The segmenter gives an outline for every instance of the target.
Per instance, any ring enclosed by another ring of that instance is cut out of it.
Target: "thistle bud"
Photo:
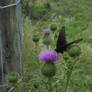
[[[80,56],[81,52],[81,48],[78,46],[72,46],[74,47],[70,47],[68,51],[69,56],[73,57]]]
[[[44,29],[44,33],[45,35],[49,35],[51,32],[51,30],[49,29]]]
[[[51,45],[52,41],[53,40],[49,37],[45,38],[44,37],[43,44],[49,46],[47,45]]]
[[[38,35],[34,35],[32,38],[33,42],[37,43],[38,41],[39,43],[40,37]]]
[[[17,73],[12,72],[12,74],[11,72],[8,76],[8,79],[9,83],[14,84],[18,82],[18,77],[19,77]]]
[[[68,60],[69,58],[69,56],[67,52],[64,52],[63,57],[64,60]]]
[[[48,62],[44,64],[41,70],[42,74],[47,77],[53,77],[56,73],[56,67],[54,63],[52,62]]]
[[[52,24],[50,27],[50,28],[54,33],[57,29],[57,28],[56,24]]]

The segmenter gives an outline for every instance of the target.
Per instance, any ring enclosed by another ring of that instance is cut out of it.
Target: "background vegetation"
[[[43,63],[39,62],[38,56],[40,52],[46,49],[46,48],[42,43],[43,34],[43,30],[46,28],[49,28],[51,24],[55,23],[56,24],[58,28],[57,31],[57,35],[59,30],[64,24],[66,27],[66,35],[68,42],[72,41],[79,38],[83,38],[83,41],[78,45],[81,47],[82,51],[82,53],[76,65],[75,66],[67,92],[91,92],[92,90],[92,33],[92,1],[90,0],[55,0],[49,1],[39,0],[35,0],[35,2],[28,2],[30,3],[22,2],[24,21],[24,30],[25,34],[24,41],[24,60],[25,70],[25,82],[29,84],[25,85],[25,88],[27,92],[48,92],[46,82],[47,84],[47,79],[43,76],[42,75],[40,71],[41,69],[42,64]],[[62,92],[59,90],[62,90],[64,85],[63,77],[64,75],[64,64],[62,58],[61,59],[57,64],[57,72],[56,76],[54,76],[53,85],[54,91],[52,92]],[[37,46],[36,47],[32,40],[32,36],[36,34],[39,35],[41,39],[40,40]],[[56,41],[55,43],[54,41],[53,50],[55,47]],[[48,2],[49,4],[51,6],[48,6]]]

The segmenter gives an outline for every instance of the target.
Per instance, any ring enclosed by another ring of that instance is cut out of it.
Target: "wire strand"
[[[0,9],[3,9],[12,7],[17,6],[20,2],[22,0],[17,0],[17,2],[13,4],[11,4],[4,6],[0,6]]]

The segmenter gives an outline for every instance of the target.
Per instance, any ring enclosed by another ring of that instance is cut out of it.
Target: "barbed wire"
[[[17,6],[21,1],[22,0],[17,0],[17,2],[16,3],[3,6],[0,6],[0,10],[1,9],[12,7]]]

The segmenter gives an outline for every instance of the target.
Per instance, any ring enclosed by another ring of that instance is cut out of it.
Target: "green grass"
[[[34,84],[37,82],[38,83],[40,82],[39,86],[40,92],[47,92],[45,86],[46,80],[47,79],[43,77],[40,72],[40,64],[42,67],[42,65],[39,61],[38,56],[40,52],[46,49],[44,45],[42,44],[43,30],[44,29],[49,27],[52,23],[56,23],[58,27],[57,33],[57,35],[59,30],[64,24],[66,27],[66,35],[68,42],[72,41],[79,38],[83,38],[83,41],[78,45],[81,47],[82,51],[82,55],[81,55],[79,60],[75,67],[74,71],[73,72],[72,77],[70,82],[69,87],[67,92],[91,92],[92,90],[92,33],[92,18],[91,20],[92,14],[92,1],[90,0],[62,0],[57,3],[51,2],[52,8],[51,13],[44,18],[48,17],[46,18],[48,19],[43,19],[40,21],[35,21],[35,23],[34,23],[30,20],[28,18],[24,19],[24,30],[25,34],[24,43],[24,54],[25,72],[25,82],[30,83],[28,82],[32,83],[28,86],[24,86],[28,89],[32,89]],[[54,80],[53,85],[55,86],[53,92],[57,92],[55,91],[57,87],[56,88],[55,82],[58,86],[58,92],[62,92],[59,90],[62,88],[63,82],[62,84],[63,79],[62,79],[64,71],[63,70],[64,64],[63,66],[62,60],[59,61],[57,65],[57,74],[54,78]],[[35,45],[32,40],[32,36],[35,34],[39,34],[41,37],[41,39],[36,49]],[[57,81],[55,80],[58,79]],[[35,90],[34,92],[36,92]],[[55,46],[54,47],[55,49]]]

